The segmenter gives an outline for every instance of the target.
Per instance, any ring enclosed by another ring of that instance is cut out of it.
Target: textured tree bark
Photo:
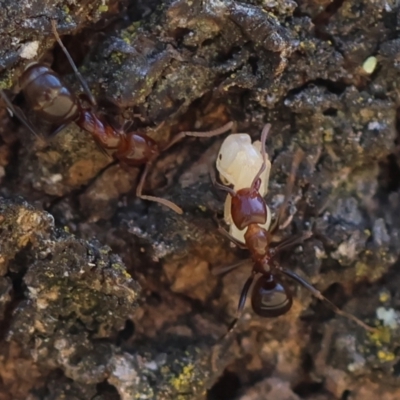
[[[186,139],[163,154],[152,167],[144,192],[168,198],[184,209],[182,217],[156,204],[137,200],[134,194],[140,168],[125,169],[104,155],[89,136],[72,124],[51,139],[46,137],[46,127],[27,109],[22,96],[9,96],[23,109],[46,140],[34,138],[2,108],[0,112],[0,399],[243,399],[395,399],[399,397],[399,303],[398,244],[400,233],[398,139],[399,73],[399,6],[389,2],[263,1],[204,0],[136,1],[131,3],[90,1],[82,3],[0,1],[0,86],[18,93],[17,78],[29,62],[48,59],[78,94],[82,91],[58,48],[54,48],[49,19],[56,18],[59,32],[104,111],[117,123],[133,122],[131,129],[144,129],[162,145],[180,131],[215,129],[232,120],[238,132],[247,132],[257,139],[265,122],[273,124],[266,148],[273,162],[267,201],[273,211],[279,207],[295,150],[300,147],[307,154],[299,169],[292,204],[293,222],[285,229],[287,235],[313,228],[313,237],[281,258],[282,264],[309,279],[337,305],[380,329],[373,335],[335,315],[291,283],[296,298],[291,312],[275,319],[258,318],[248,305],[236,330],[220,340],[235,315],[240,291],[251,270],[247,265],[221,277],[212,276],[209,269],[247,257],[218,234],[216,220],[222,221],[224,195],[213,188],[209,175],[223,138]]]

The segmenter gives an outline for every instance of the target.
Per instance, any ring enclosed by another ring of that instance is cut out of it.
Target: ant
[[[127,131],[114,128],[103,115],[98,115],[96,101],[87,84],[78,70],[68,51],[63,44],[58,34],[55,21],[51,20],[52,30],[56,40],[67,58],[84,91],[84,95],[79,98],[63,83],[59,75],[49,67],[43,64],[35,62],[28,65],[19,79],[19,85],[28,104],[42,120],[57,126],[51,135],[55,135],[72,122],[76,123],[81,129],[91,134],[100,149],[106,156],[110,150],[113,158],[126,167],[135,167],[144,166],[136,191],[136,196],[142,199],[157,202],[168,207],[177,213],[182,214],[183,210],[172,202],[162,198],[142,194],[145,180],[151,165],[161,152],[166,150],[187,136],[207,138],[219,135],[226,132],[232,128],[233,123],[229,122],[220,128],[206,132],[179,132],[162,150],[155,140],[140,131]],[[13,105],[5,93],[0,89],[0,94],[9,109],[35,136],[39,136],[33,126],[19,109]],[[90,106],[84,106],[82,100],[86,100]]]
[[[261,136],[261,152],[262,164],[252,181],[250,186],[236,190],[230,187],[214,182],[217,188],[226,191],[231,198],[230,216],[233,223],[239,231],[245,231],[243,244],[240,237],[235,237],[220,227],[220,231],[230,240],[239,247],[247,249],[251,255],[253,266],[251,274],[243,286],[238,305],[237,316],[230,326],[229,332],[233,330],[244,308],[247,296],[253,284],[255,277],[259,275],[252,289],[251,302],[254,312],[261,317],[271,318],[280,316],[288,312],[292,308],[293,297],[289,288],[279,279],[279,275],[283,275],[295,281],[305,287],[316,297],[332,308],[335,313],[350,319],[368,331],[372,332],[376,330],[354,316],[345,312],[332,303],[307,281],[292,271],[283,267],[277,262],[276,257],[280,252],[304,241],[312,236],[312,232],[307,232],[281,239],[276,233],[290,223],[291,218],[285,221],[284,216],[294,184],[296,172],[303,156],[303,152],[301,150],[296,153],[286,187],[284,200],[279,209],[274,223],[266,227],[270,212],[263,197],[260,193],[261,180],[260,178],[267,167],[265,145],[271,125],[265,124]],[[218,268],[213,271],[215,275],[227,272],[241,265],[245,264],[248,260],[226,267]]]

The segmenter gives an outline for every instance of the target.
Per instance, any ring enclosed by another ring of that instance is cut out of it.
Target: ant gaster
[[[45,121],[56,126],[53,135],[59,132],[73,121],[82,129],[90,133],[100,149],[108,156],[107,150],[111,151],[113,158],[119,161],[124,166],[145,166],[136,189],[136,194],[139,198],[160,203],[170,208],[179,214],[183,213],[182,209],[172,202],[162,198],[142,194],[144,183],[151,164],[161,153],[182,139],[187,136],[198,137],[210,137],[222,134],[230,129],[233,125],[231,121],[218,129],[206,132],[179,132],[162,150],[155,141],[143,132],[137,131],[126,132],[115,128],[101,115],[96,111],[96,101],[67,50],[63,44],[57,32],[54,19],[52,22],[52,30],[57,41],[67,58],[85,92],[85,98],[90,103],[89,107],[83,105],[81,100],[64,84],[59,76],[48,66],[38,63],[32,63],[28,65],[19,80],[19,85],[29,106]],[[0,91],[1,96],[9,108],[33,134],[37,135],[35,129],[21,111],[13,105],[4,92]]]
[[[288,312],[292,305],[293,299],[290,289],[279,279],[279,275],[284,275],[299,283],[307,289],[315,296],[326,303],[338,314],[348,318],[369,331],[375,330],[356,317],[339,309],[309,283],[292,271],[283,267],[277,262],[276,257],[280,252],[304,241],[312,236],[312,232],[306,232],[279,240],[276,232],[291,221],[284,221],[284,214],[294,183],[296,171],[303,156],[301,150],[296,153],[286,188],[285,198],[278,211],[275,222],[266,230],[262,225],[267,222],[269,210],[265,201],[259,191],[261,182],[260,178],[266,167],[266,161],[265,143],[271,125],[267,124],[263,129],[261,137],[261,149],[263,162],[259,170],[253,179],[249,187],[237,190],[228,187],[215,182],[216,187],[225,191],[231,196],[231,218],[236,227],[240,230],[244,230],[245,245],[236,238],[221,228],[220,231],[239,247],[248,249],[251,255],[253,266],[251,274],[243,286],[238,305],[238,317],[243,311],[248,293],[252,287],[251,303],[254,311],[257,315],[268,318],[280,316]],[[217,274],[227,272],[238,266],[243,265],[246,261],[227,267],[217,268],[213,273]],[[236,318],[231,325],[230,330],[236,325],[238,318]],[[259,276],[253,287],[253,280],[257,275]]]

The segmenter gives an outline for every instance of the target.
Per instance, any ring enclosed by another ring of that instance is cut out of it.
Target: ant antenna
[[[15,115],[30,132],[36,137],[41,140],[43,140],[42,136],[38,134],[32,125],[18,108],[13,105],[6,94],[3,89],[0,89],[0,95],[5,103],[6,103],[7,108],[11,111],[11,113]]]
[[[359,319],[355,316],[340,309],[328,299],[318,290],[304,279],[292,271],[279,267],[279,270],[284,274],[300,284],[312,293],[315,297],[324,302],[337,314],[351,320],[363,328],[367,331],[373,333],[377,331],[377,329],[370,326],[365,323]]]
[[[217,189],[225,191],[229,193],[232,197],[236,196],[236,191],[232,188],[228,186],[223,185],[218,182],[217,183],[215,172],[213,169],[210,172],[210,176],[213,186]]]
[[[57,41],[68,60],[81,85],[89,99],[90,103],[94,106],[96,105],[96,101],[88,86],[86,82],[78,70],[68,51],[65,47],[60,38],[56,28],[56,21],[53,19],[51,19],[52,30],[56,40]]]
[[[261,138],[261,146],[262,164],[260,169],[254,178],[252,184],[251,183],[251,188],[253,188],[263,172],[265,170],[266,166],[265,159],[266,155],[265,146],[267,137],[271,128],[271,124],[266,124],[263,129],[262,131]]]
[[[178,206],[174,203],[166,199],[154,196],[144,195],[142,193],[143,188],[146,176],[147,176],[151,163],[147,163],[145,166],[136,189],[136,196],[139,198],[150,201],[156,202],[169,208],[174,211],[178,214],[183,214],[183,210]]]
[[[186,131],[181,132],[174,136],[174,138],[161,150],[163,151],[167,150],[185,137],[187,136],[191,137],[206,138],[214,137],[226,132],[232,128],[233,127],[233,123],[232,121],[227,123],[221,127],[213,130],[204,132]]]

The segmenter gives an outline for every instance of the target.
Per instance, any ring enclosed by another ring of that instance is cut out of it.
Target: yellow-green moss
[[[171,385],[178,393],[186,391],[191,384],[194,377],[194,373],[195,367],[193,364],[189,364],[185,366],[184,366],[181,373],[177,376],[171,379],[170,382]]]
[[[100,5],[98,8],[98,10],[100,13],[107,12],[109,8],[108,5],[103,4],[105,5]]]
[[[3,74],[3,78],[0,81],[0,89],[8,89],[12,87],[13,85],[13,78],[11,73],[9,72],[11,71],[8,71]]]
[[[128,28],[121,32],[121,37],[127,44],[131,44],[133,40],[137,35],[138,28],[140,27],[141,23],[142,22],[138,21],[133,23],[128,27]]]
[[[389,291],[385,289],[384,289],[379,292],[379,301],[383,303],[384,303],[390,300],[391,296]]]
[[[126,57],[126,55],[121,52],[117,51],[113,51],[111,55],[111,60],[117,64],[122,64],[123,61]]]
[[[385,362],[389,362],[394,360],[395,359],[395,355],[394,353],[381,350],[379,351],[378,351],[377,355],[380,361]]]
[[[391,342],[391,332],[389,327],[382,327],[384,326],[376,328],[375,332],[369,334],[370,339],[376,346],[380,347]]]
[[[70,7],[69,9],[68,5],[64,4],[61,9],[62,9],[63,12],[68,15],[70,14]]]

